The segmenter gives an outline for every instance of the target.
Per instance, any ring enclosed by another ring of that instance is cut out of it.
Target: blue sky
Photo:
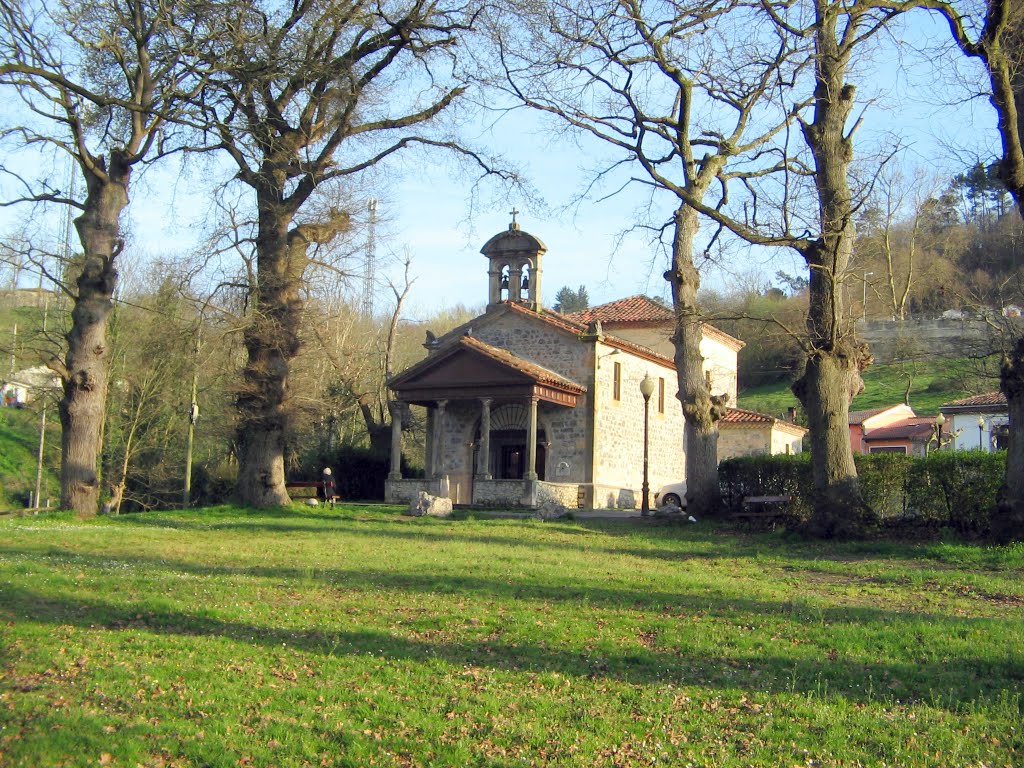
[[[390,223],[379,230],[378,251],[379,273],[398,277],[388,266],[389,255],[411,254],[416,281],[409,299],[407,314],[416,320],[453,305],[481,306],[486,300],[486,261],[478,250],[490,236],[508,227],[512,207],[518,208],[521,227],[541,238],[549,246],[544,265],[544,299],[551,304],[559,287],[585,285],[594,304],[637,293],[667,295],[662,274],[668,263],[639,233],[620,238],[648,202],[639,188],[605,201],[571,203],[588,179],[585,168],[600,162],[602,147],[592,144],[575,145],[536,116],[514,111],[498,120],[465,126],[472,139],[505,155],[523,170],[544,202],[536,205],[516,194],[504,196],[485,191],[470,208],[472,181],[454,172],[441,158],[408,161],[372,193],[380,199],[381,215]],[[904,58],[904,68],[896,67],[894,48],[887,46],[855,76],[865,122],[857,133],[857,152],[867,151],[895,133],[907,148],[904,161],[948,175],[963,169],[979,155],[990,156],[996,145],[993,111],[983,99],[963,100],[957,79],[941,60],[913,63],[913,57]],[[198,222],[207,209],[206,198],[189,177],[181,178],[167,165],[138,179],[129,215],[134,231],[159,233],[145,249],[150,254],[172,253],[195,247]],[[732,249],[728,266],[708,269],[703,277],[706,286],[723,290],[759,275],[767,279],[780,269],[793,273],[802,268],[791,253],[782,249],[770,252]],[[896,34],[896,39],[922,40],[937,30],[918,16],[912,27]],[[10,231],[17,221],[10,211],[0,213],[3,231]],[[389,293],[378,290],[377,309],[386,309]]]

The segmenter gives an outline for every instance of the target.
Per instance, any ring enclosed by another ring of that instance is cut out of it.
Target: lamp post
[[[942,437],[943,427],[946,420],[944,415],[940,412],[935,419],[936,436],[937,442],[936,450],[941,450],[942,446]]]
[[[980,416],[979,415],[977,423],[979,431],[979,451],[983,451],[983,434],[985,423],[984,417]]]
[[[655,387],[655,381],[647,373],[640,384],[640,390],[644,400],[644,435],[643,458],[643,471],[641,515],[645,517],[649,515],[650,510],[649,505],[648,451],[649,441],[649,403]]]

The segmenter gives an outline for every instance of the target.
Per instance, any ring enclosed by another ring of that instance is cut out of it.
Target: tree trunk
[[[84,251],[71,318],[71,327],[66,336],[67,346],[63,375],[64,394],[59,406],[62,429],[61,506],[86,516],[96,515],[98,509],[100,486],[98,468],[110,362],[106,333],[118,276],[114,263],[121,248],[119,218],[127,204],[130,168],[121,155],[115,152],[110,156],[110,168],[101,175],[86,170],[87,193],[83,213],[74,222]]]
[[[671,285],[676,325],[673,339],[679,391],[685,422],[685,458],[687,493],[687,508],[693,515],[704,516],[716,513],[720,506],[720,490],[718,472],[718,422],[721,417],[727,400],[727,396],[713,396],[704,373],[704,360],[700,350],[702,335],[702,321],[697,303],[700,277],[693,260],[693,244],[699,225],[698,212],[686,206],[679,206],[674,216],[673,268],[665,274]]]
[[[853,396],[863,388],[860,372],[861,350],[854,345],[843,345],[834,350],[819,350],[808,358],[803,375],[793,386],[793,390],[800,400],[808,416],[814,490],[811,519],[806,527],[806,533],[819,538],[850,537],[859,533],[870,520],[870,511],[862,498],[849,435],[849,404]]]
[[[835,252],[823,246],[809,250],[806,254],[810,268],[808,331],[810,351],[802,375],[791,387],[808,416],[814,489],[811,518],[806,532],[815,537],[849,537],[857,534],[870,519],[871,514],[861,494],[849,436],[849,407],[854,397],[863,390],[862,372],[872,361],[866,345],[855,340],[843,323],[840,287],[833,277],[833,271],[842,258],[835,258]],[[847,247],[842,243],[836,243],[832,249]],[[852,237],[843,237],[852,247]]]
[[[803,375],[793,385],[793,392],[801,402],[809,420],[814,491],[812,518],[806,532],[823,537],[854,535],[870,516],[861,494],[849,438],[849,403],[864,388],[860,373],[872,362],[865,345],[854,340],[850,320],[844,317],[841,289],[855,241],[852,195],[847,178],[853,157],[853,143],[845,128],[853,107],[854,88],[844,82],[852,47],[848,41],[841,46],[837,40],[837,24],[843,10],[837,5],[820,5],[815,34],[815,86],[813,122],[801,124],[803,135],[814,159],[821,237],[800,250],[809,268],[808,355]]]
[[[1007,456],[1007,468],[1003,490],[993,523],[993,535],[997,541],[1004,543],[1017,540],[1024,540],[1024,439],[1022,431],[1024,427],[1024,338],[1019,338],[1010,354],[1005,357],[1000,371],[1000,387],[1007,400],[1009,419],[1008,432],[1009,442]]]
[[[289,389],[290,363],[300,348],[298,333],[301,302],[299,291],[304,263],[294,265],[288,230],[293,216],[279,204],[272,193],[258,192],[257,284],[254,289],[252,316],[244,336],[248,355],[236,401],[240,420],[238,429],[239,467],[237,494],[242,503],[256,507],[285,506],[291,502],[285,487],[284,454],[290,418],[291,399]]]
[[[992,38],[984,34],[973,54],[984,60],[989,73],[991,88],[990,100],[997,113],[1002,150],[998,173],[1013,198],[1020,216],[1024,219],[1024,72],[1018,64],[1024,48],[1024,33],[1019,12],[1009,0],[992,0],[988,8],[985,31],[993,33]],[[1001,370],[1000,387],[1007,399],[1009,415],[1009,444],[1003,495],[993,527],[993,534],[1001,541],[1024,539],[1024,337],[1018,336],[1011,352],[1004,360]],[[1003,24],[991,25],[992,18],[1003,18]]]

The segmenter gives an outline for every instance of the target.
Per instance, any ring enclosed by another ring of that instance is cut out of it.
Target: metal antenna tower
[[[362,310],[365,317],[371,320],[373,316],[376,246],[376,231],[378,200],[374,198],[368,198],[368,223],[365,267],[363,281]]]
[[[70,260],[72,253],[71,241],[73,229],[74,208],[68,205],[63,216],[59,236],[60,255],[66,262]],[[64,195],[69,199],[74,199],[76,183],[76,163],[73,157],[69,157],[66,178],[64,188]]]

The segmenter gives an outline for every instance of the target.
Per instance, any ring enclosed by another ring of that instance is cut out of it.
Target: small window
[[[707,387],[710,390],[712,386],[712,373],[710,369],[705,369],[705,379]]]
[[[663,414],[665,411],[665,379],[663,378],[659,378],[658,395],[658,412]]]
[[[617,401],[621,400],[621,365],[618,361],[614,363],[613,378],[613,399]]]

